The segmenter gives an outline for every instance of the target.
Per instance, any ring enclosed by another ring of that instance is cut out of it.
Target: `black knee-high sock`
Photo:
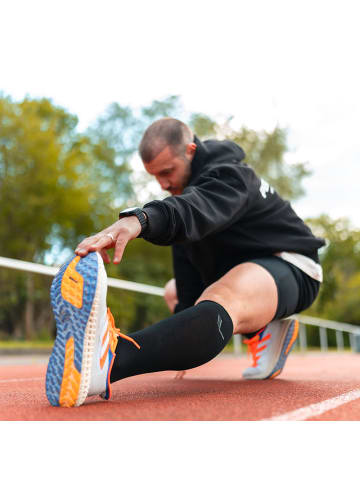
[[[110,378],[111,383],[130,376],[145,373],[169,370],[184,370],[199,366],[209,361],[221,352],[233,334],[233,324],[231,318],[223,307],[214,301],[203,301],[197,305],[175,314],[168,318],[163,320],[152,326],[128,335],[140,345],[140,350],[124,338],[119,337],[116,349],[116,355]]]
[[[242,336],[248,339],[250,339],[254,337],[260,330],[257,330],[259,331],[248,333],[242,333]]]

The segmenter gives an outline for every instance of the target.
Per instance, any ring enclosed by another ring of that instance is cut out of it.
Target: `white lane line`
[[[19,382],[28,382],[44,380],[44,377],[39,377],[35,378],[23,378],[0,380],[0,383]]]
[[[265,419],[262,421],[302,421],[314,417],[321,415],[326,412],[330,410],[354,400],[360,398],[360,389],[356,390],[353,390],[330,399],[301,408],[284,414]]]

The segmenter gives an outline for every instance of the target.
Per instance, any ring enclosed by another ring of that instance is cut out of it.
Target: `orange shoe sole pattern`
[[[91,253],[83,258],[76,256],[62,266],[53,281],[51,288],[51,303],[56,323],[57,331],[53,349],[48,364],[46,376],[46,395],[51,405],[69,407],[75,405],[78,399],[81,377],[85,333],[92,307],[96,290],[98,271],[97,253]]]
[[[299,324],[298,320],[294,319],[290,324],[287,332],[281,352],[278,360],[274,368],[267,378],[274,378],[278,376],[281,372],[285,364],[287,358],[291,351],[298,336]]]

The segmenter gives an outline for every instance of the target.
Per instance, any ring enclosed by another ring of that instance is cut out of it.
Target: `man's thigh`
[[[269,256],[238,265],[233,268],[221,278],[206,289],[196,303],[208,299],[220,303],[228,312],[234,323],[234,333],[249,333],[260,329],[275,318],[286,316],[294,313],[299,300],[299,289],[297,281],[291,268],[288,263],[275,256]]]
[[[236,266],[217,281],[205,289],[200,297],[195,304],[207,300],[215,301],[222,305],[227,311],[232,319],[234,324],[234,333],[244,333],[256,331],[264,326],[273,319],[277,309],[278,299],[277,287],[273,277],[265,268],[257,264],[251,262],[247,262]]]

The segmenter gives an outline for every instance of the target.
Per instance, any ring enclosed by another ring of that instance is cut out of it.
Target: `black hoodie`
[[[183,290],[188,291],[193,303],[203,290],[237,264],[259,257],[268,256],[281,251],[295,252],[309,257],[318,262],[317,250],[325,244],[323,239],[315,237],[310,230],[296,214],[289,203],[281,198],[274,189],[256,175],[252,168],[243,162],[245,155],[241,147],[231,141],[210,140],[202,142],[195,136],[196,150],[191,166],[191,174],[188,184],[181,195],[170,196],[161,201],[157,200],[146,204],[143,209],[148,217],[148,227],[142,237],[155,244],[173,246],[174,269],[179,298]]]

